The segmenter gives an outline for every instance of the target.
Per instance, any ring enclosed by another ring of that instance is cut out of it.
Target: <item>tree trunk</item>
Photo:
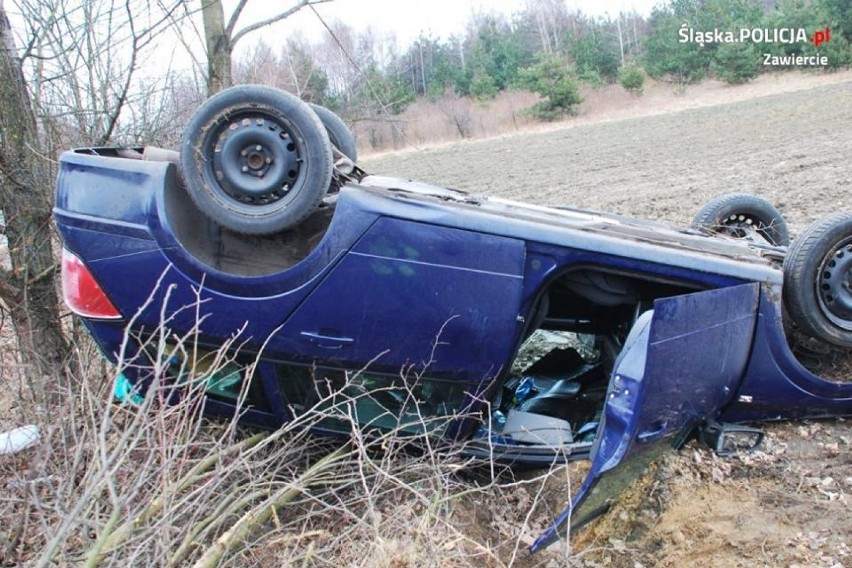
[[[232,55],[233,49],[240,39],[250,33],[278,22],[306,7],[331,1],[332,0],[299,0],[292,6],[263,20],[251,24],[235,32],[235,27],[248,0],[242,0],[238,3],[226,24],[223,7],[222,0],[201,0],[202,15],[208,60],[208,76],[207,83],[209,96],[233,84],[232,71]],[[278,3],[269,2],[270,7]]]
[[[8,18],[0,0],[0,209],[5,217],[5,227],[12,270],[0,270],[0,298],[8,311],[16,333],[21,358],[27,369],[29,382],[36,392],[42,392],[63,369],[69,349],[61,329],[55,279],[56,265],[51,246],[53,236],[50,217],[53,197],[53,174],[49,162],[40,155],[37,126]]]
[[[232,85],[232,72],[231,65],[232,47],[229,35],[226,30],[223,6],[221,0],[202,1],[202,14],[208,59],[208,97]]]

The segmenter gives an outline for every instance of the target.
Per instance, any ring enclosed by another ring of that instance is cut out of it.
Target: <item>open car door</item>
[[[637,319],[614,366],[600,427],[591,455],[592,464],[585,480],[569,506],[531,547],[531,553],[545,547],[603,513],[630,483],[642,475],[649,463],[671,446],[680,446],[702,421],[714,418],[721,407],[729,401],[743,375],[751,349],[757,311],[759,283],[752,283],[656,300],[652,309]]]

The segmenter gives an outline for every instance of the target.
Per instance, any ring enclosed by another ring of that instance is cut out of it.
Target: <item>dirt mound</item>
[[[671,454],[644,480],[624,496],[618,506],[592,531],[588,564],[617,567],[707,565],[722,567],[783,566],[846,567],[852,558],[849,542],[852,526],[847,512],[852,484],[851,434],[848,422],[832,422],[772,425],[767,430],[767,438],[760,452],[735,458],[721,459],[700,446],[690,445],[680,452]]]

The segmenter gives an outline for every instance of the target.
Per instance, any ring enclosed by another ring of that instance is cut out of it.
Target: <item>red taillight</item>
[[[89,270],[82,261],[68,250],[63,248],[62,263],[62,287],[64,300],[73,312],[83,317],[105,319],[114,319],[121,318],[121,315],[108,298]]]

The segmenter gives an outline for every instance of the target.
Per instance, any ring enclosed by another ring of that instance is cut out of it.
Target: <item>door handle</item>
[[[317,332],[301,331],[300,335],[319,347],[325,349],[340,349],[345,346],[353,344],[355,340],[349,337],[328,335]]]
[[[651,441],[665,433],[667,424],[667,422],[661,422],[656,425],[653,430],[647,430],[642,432],[638,434],[637,439],[641,443],[645,443]]]

